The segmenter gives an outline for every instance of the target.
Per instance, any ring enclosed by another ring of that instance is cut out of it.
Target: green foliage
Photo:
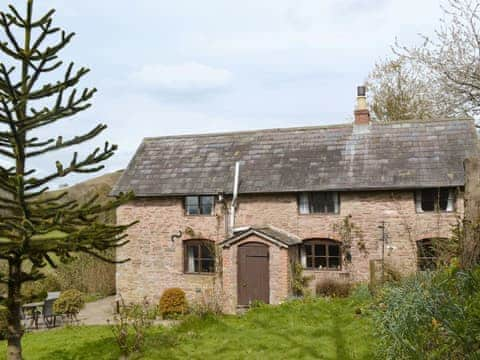
[[[86,294],[99,294],[104,296],[108,296],[115,293],[115,265],[100,260],[89,255],[80,253],[75,255],[73,259],[67,263],[61,265],[54,271],[62,290],[67,289],[74,288],[79,290]],[[115,252],[112,248],[106,251],[102,252],[103,256],[113,261]]]
[[[185,314],[188,309],[188,305],[185,293],[182,289],[178,288],[170,288],[165,290],[160,299],[159,306],[159,311],[163,318],[169,318]]]
[[[11,358],[21,358],[21,339],[23,335],[20,316],[21,288],[23,284],[40,280],[46,275],[40,270],[49,266],[54,268],[57,263],[66,261],[72,253],[86,253],[108,262],[101,252],[126,244],[125,231],[133,224],[119,225],[104,223],[105,216],[133,198],[133,193],[124,194],[104,202],[99,201],[97,195],[76,199],[67,199],[68,191],[48,195],[49,185],[71,174],[93,173],[104,169],[103,163],[114,155],[118,147],[108,142],[82,155],[71,148],[96,138],[108,127],[104,124],[99,124],[91,129],[65,139],[59,134],[55,139],[49,136],[59,132],[51,127],[56,123],[65,129],[69,125],[62,122],[89,108],[97,89],[79,88],[79,83],[90,70],[84,67],[76,68],[73,63],[66,64],[60,59],[61,52],[70,42],[74,35],[55,26],[53,21],[54,9],[38,17],[33,10],[33,0],[26,0],[20,12],[12,4],[4,11],[0,11],[0,27],[3,31],[0,51],[3,55],[0,65],[0,152],[3,160],[0,166],[0,258],[8,261],[8,271],[0,273],[1,281],[9,286],[6,303],[9,309],[9,353]],[[52,171],[42,175],[33,167],[41,156],[52,154],[69,148],[72,153],[70,159],[65,162],[57,161]],[[42,139],[41,134],[51,134]]]
[[[378,342],[378,356],[383,359],[477,359],[480,355],[480,266],[473,271],[465,272],[452,267],[437,273],[420,273],[415,276],[405,279],[399,284],[389,284],[383,290],[379,298],[375,317]]]
[[[213,286],[212,288],[206,289],[202,291],[200,296],[191,304],[190,309],[190,313],[196,316],[204,318],[209,316],[213,316],[220,315],[223,309],[224,296],[223,291],[220,286]]]
[[[146,337],[146,331],[151,327],[156,316],[156,310],[150,306],[149,302],[145,299],[141,304],[133,304],[127,305],[122,301],[118,314],[114,317],[114,321],[110,326],[114,336],[122,357],[127,358],[133,353],[138,353],[143,351]]]
[[[35,282],[31,282],[23,284],[21,292],[23,302],[28,302],[43,301],[47,297],[47,293],[53,291],[57,291],[61,290],[61,286],[57,278],[54,274],[48,274],[44,278],[40,280]]]
[[[4,306],[0,305],[0,339],[4,339],[7,333],[7,323],[8,309]]]
[[[354,286],[353,285],[351,292],[350,298],[360,303],[367,303],[372,301],[373,297],[368,285],[366,284],[358,284]]]
[[[317,282],[316,287],[316,296],[335,297],[347,297],[351,294],[352,288],[352,284],[349,282],[337,280],[338,281],[332,280],[325,280]]]
[[[80,311],[83,307],[85,303],[83,295],[81,292],[75,289],[71,289],[65,291],[61,293],[59,298],[55,301],[54,306],[54,312],[59,313],[66,314],[72,316],[76,316]]]
[[[303,267],[300,262],[295,261],[291,263],[291,269],[292,273],[291,282],[292,291],[295,296],[299,296],[301,297],[309,295],[309,285],[313,278],[313,276],[303,276]]]
[[[188,316],[179,325],[171,327],[161,327],[153,326],[145,332],[145,344],[142,354],[132,354],[132,359],[158,360],[183,359],[187,358],[232,360],[241,359],[322,359],[373,360],[373,345],[375,341],[372,334],[372,324],[368,315],[359,315],[354,312],[361,305],[350,299],[314,299],[307,303],[300,300],[288,302],[278,306],[267,306],[253,309],[241,316],[219,316],[203,318]],[[25,346],[25,358],[29,360],[44,360],[48,359],[117,360],[121,354],[109,326],[86,327],[82,326],[56,330],[27,333],[24,340]],[[5,342],[0,342],[0,351],[6,346]]]

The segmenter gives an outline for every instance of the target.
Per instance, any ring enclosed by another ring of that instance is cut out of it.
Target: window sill
[[[337,272],[341,273],[342,272],[347,272],[340,269],[323,269],[307,268],[303,268],[304,271],[319,273],[330,272]]]
[[[416,214],[420,214],[418,215],[425,214],[429,215],[434,214],[454,214],[458,211],[454,210],[450,211],[443,210],[441,211],[416,211]]]
[[[304,217],[317,217],[334,216],[338,216],[341,214],[339,213],[314,213],[304,214],[298,213],[299,216]]]
[[[185,212],[184,216],[189,217],[215,217],[215,214],[186,214]]]
[[[216,272],[200,272],[202,273],[195,272],[183,272],[184,275],[194,275],[199,276],[197,275],[202,276],[213,276],[217,274]]]

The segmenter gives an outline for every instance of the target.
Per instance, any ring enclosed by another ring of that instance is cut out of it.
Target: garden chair
[[[57,314],[54,310],[53,306],[56,299],[49,299],[47,298],[44,302],[43,309],[42,313],[44,322],[47,328],[55,327],[56,325],[56,321],[57,317],[62,317],[63,319],[63,314]]]

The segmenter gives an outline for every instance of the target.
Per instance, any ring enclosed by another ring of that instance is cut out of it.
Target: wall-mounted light
[[[178,239],[181,238],[183,234],[181,230],[179,230],[178,234],[175,234],[171,235],[171,241],[173,242],[176,240],[174,239]]]

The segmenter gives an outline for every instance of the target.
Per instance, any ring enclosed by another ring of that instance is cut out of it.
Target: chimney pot
[[[357,102],[356,107],[354,113],[354,119],[355,117],[354,124],[357,125],[368,125],[370,122],[370,115],[367,104],[366,99],[366,86],[357,86]]]
[[[366,95],[366,86],[358,86],[357,89],[357,96],[360,96],[365,97]]]

